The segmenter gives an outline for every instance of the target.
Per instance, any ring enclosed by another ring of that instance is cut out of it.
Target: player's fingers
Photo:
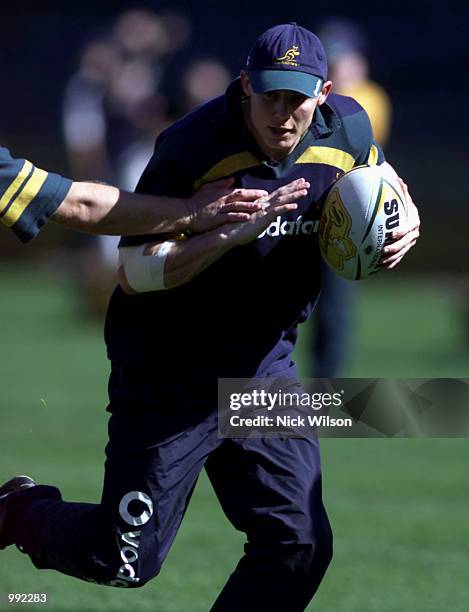
[[[269,194],[267,191],[258,189],[248,189],[240,188],[235,190],[225,197],[225,202],[228,203],[240,202],[242,201],[253,202],[260,198],[267,198]]]
[[[391,239],[389,240],[388,238],[387,243],[391,244],[399,240],[403,237],[409,232],[406,231],[394,231],[391,235]]]
[[[250,220],[252,215],[248,213],[238,212],[228,212],[230,213],[216,215],[222,225],[225,223],[229,223],[244,222]]]
[[[401,259],[403,258],[406,253],[410,248],[410,245],[409,247],[404,249],[398,253],[394,255],[389,257],[383,258],[382,259],[380,263],[381,267],[385,268],[389,268],[389,266],[395,263]]]
[[[386,266],[384,267],[387,269],[392,269],[400,263],[400,262],[403,258],[403,255],[401,258],[400,256],[397,260]]]
[[[406,234],[398,240],[388,244],[384,247],[382,251],[383,255],[387,256],[392,255],[398,252],[407,245],[408,241],[408,234]]]
[[[235,202],[223,205],[220,209],[218,214],[235,213],[239,213],[243,212],[251,214],[263,208],[262,202],[260,201],[258,202]]]
[[[394,255],[398,253],[403,249],[410,245],[414,245],[418,238],[418,232],[411,232],[406,234],[402,239],[394,243],[385,245],[382,251],[382,257],[388,257]]]
[[[271,205],[275,206],[287,204],[293,202],[302,198],[306,196],[308,192],[306,188],[302,188],[282,194],[275,197],[272,201]]]
[[[409,240],[418,238],[420,236],[420,232],[418,228],[417,228],[404,232],[400,232],[393,235],[392,239],[386,241],[386,248],[393,248],[397,245],[399,245],[402,240],[408,238]]]
[[[382,267],[389,267],[389,265],[394,263],[400,260],[415,244],[417,240],[415,240],[400,250],[396,253],[388,256],[382,257],[381,262]]]
[[[298,209],[298,204],[295,202],[291,202],[289,203],[283,204],[270,207],[268,211],[268,215],[274,220],[278,214],[280,215],[290,211]]]
[[[407,230],[397,231],[392,232],[391,236],[391,240],[389,241],[391,244],[402,238],[410,233],[415,232],[419,234],[420,228],[420,220],[418,214],[411,226]]]
[[[251,219],[255,223],[259,222],[262,227],[267,227],[271,222],[275,220],[278,215],[281,215],[290,211],[296,210],[298,206],[297,203],[289,203],[284,205],[272,206],[267,209],[262,210],[254,214]]]
[[[384,253],[393,253],[397,252],[404,246],[408,243],[418,238],[420,234],[419,229],[415,229],[405,232],[401,232],[393,234],[392,241],[386,243],[386,245],[383,250]]]
[[[305,180],[304,178],[300,178],[293,181],[279,188],[271,193],[269,197],[270,199],[274,199],[297,191],[306,189],[306,190],[310,187],[310,183]]]
[[[399,256],[403,253],[410,249],[416,242],[416,238],[414,240],[401,244],[399,248],[391,251],[383,251],[381,258],[381,262],[383,263],[393,259]]]

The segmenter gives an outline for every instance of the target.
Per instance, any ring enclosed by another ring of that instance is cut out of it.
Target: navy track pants
[[[322,501],[319,445],[316,439],[271,438],[221,439],[217,437],[217,413],[213,412],[202,416],[188,410],[161,414],[156,411],[144,411],[138,414],[119,411],[110,417],[103,492],[100,504],[63,502],[58,488],[42,485],[10,495],[1,545],[15,544],[29,556],[36,567],[54,569],[78,578],[107,585],[133,587],[141,586],[158,574],[179,527],[199,474],[204,465],[224,512],[235,527],[246,534],[245,552],[212,608],[215,612],[244,611],[294,612],[304,610],[318,587],[332,556],[332,535]]]

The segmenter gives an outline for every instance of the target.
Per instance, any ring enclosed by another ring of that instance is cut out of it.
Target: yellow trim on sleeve
[[[376,165],[378,160],[378,150],[376,146],[375,145],[371,145],[369,154],[368,161],[367,160],[368,165]]]
[[[297,159],[295,163],[309,163],[324,164],[336,167],[346,172],[350,170],[354,165],[355,161],[352,155],[342,150],[331,147],[313,146],[307,148],[301,156]]]
[[[231,155],[223,159],[213,166],[200,178],[196,180],[193,186],[194,191],[196,191],[204,184],[230,175],[237,171],[259,165],[259,160],[250,152],[245,151],[243,152]]]
[[[30,173],[33,167],[30,161],[25,160],[23,166],[19,172],[14,180],[13,180],[0,199],[0,215],[9,203],[12,197],[13,197],[25,180]]]
[[[48,175],[46,171],[35,167],[31,176],[19,194],[15,199],[6,214],[3,220],[4,224],[8,227],[12,226],[20,217],[31,202],[39,192]]]

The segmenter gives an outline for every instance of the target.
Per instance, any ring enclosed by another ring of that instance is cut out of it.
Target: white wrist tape
[[[147,245],[146,244],[133,247],[121,247],[119,250],[119,266],[123,266],[127,280],[132,289],[138,292],[143,292],[165,290],[164,273],[165,262],[169,252],[175,241],[165,241],[158,249],[154,255],[145,255],[144,251]]]

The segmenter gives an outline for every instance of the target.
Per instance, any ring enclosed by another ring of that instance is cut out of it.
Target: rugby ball
[[[343,278],[350,280],[358,280],[366,278],[380,271],[380,261],[383,246],[393,231],[401,231],[408,226],[404,195],[397,179],[386,167],[372,165],[357,167],[341,176],[333,185],[325,200],[320,222],[319,239],[321,252],[328,265]]]

